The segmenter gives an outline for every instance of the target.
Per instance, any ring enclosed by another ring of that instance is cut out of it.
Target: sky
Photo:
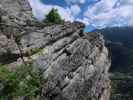
[[[100,29],[108,27],[116,27],[129,26],[133,26],[133,0],[28,0],[32,8],[33,14],[39,21],[41,21],[45,19],[45,15],[47,15],[52,8],[56,8],[61,16],[65,21],[69,21],[73,22],[74,21],[78,21],[82,22],[86,24],[86,31],[90,31],[94,29]]]

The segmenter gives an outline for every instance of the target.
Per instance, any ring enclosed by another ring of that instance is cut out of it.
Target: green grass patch
[[[43,77],[42,73],[43,74],[42,70],[35,68],[31,65],[25,66],[26,65],[19,66],[16,70],[12,71],[9,70],[7,66],[3,65],[0,65],[0,100],[5,100],[5,98],[10,97],[15,98],[19,96],[21,96],[31,98],[36,97],[41,94],[42,90],[41,90],[46,82],[47,80],[43,78]]]

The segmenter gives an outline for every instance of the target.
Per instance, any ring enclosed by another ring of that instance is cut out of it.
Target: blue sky
[[[45,15],[53,8],[59,9],[58,10],[58,11],[62,18],[63,19],[67,21],[80,21],[86,24],[86,31],[90,31],[93,29],[99,29],[107,27],[112,27],[119,26],[117,27],[124,26],[133,26],[133,0],[28,0],[31,6],[33,11],[33,15],[40,21],[44,19],[45,19]]]

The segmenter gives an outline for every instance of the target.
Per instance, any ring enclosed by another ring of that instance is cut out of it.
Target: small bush
[[[28,53],[29,56],[39,53],[43,52],[43,49],[41,48],[33,48],[35,49],[31,49]]]
[[[53,8],[48,14],[47,16],[46,14],[46,19],[43,21],[49,23],[53,23],[58,24],[62,22],[60,15],[58,14],[58,10]]]
[[[31,98],[35,97],[41,94],[41,90],[44,85],[45,82],[46,84],[46,80],[44,78],[43,80],[42,71],[38,69],[39,70],[35,70],[32,65],[26,66],[22,65],[24,66],[19,66],[19,68],[18,68],[14,71],[10,71],[7,67],[7,66],[0,65],[0,85],[1,83],[0,92],[0,100],[3,99],[7,98],[8,97],[17,98],[19,96]]]

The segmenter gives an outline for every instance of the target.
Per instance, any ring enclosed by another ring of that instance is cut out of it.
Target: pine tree
[[[61,18],[58,12],[58,10],[53,8],[48,14],[47,16],[46,14],[46,17],[45,22],[49,23],[53,23],[58,24],[62,22]]]

